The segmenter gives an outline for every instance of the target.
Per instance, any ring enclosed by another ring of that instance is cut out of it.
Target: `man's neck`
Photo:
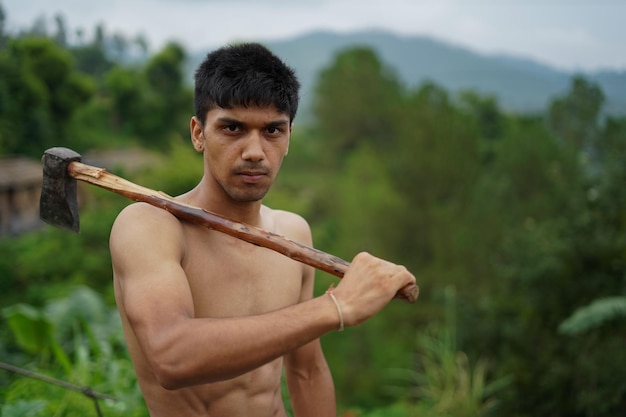
[[[261,213],[262,201],[244,202],[235,201],[229,197],[224,193],[216,192],[212,192],[206,187],[200,184],[193,189],[177,198],[185,203],[229,218],[236,221],[256,226],[261,225]]]

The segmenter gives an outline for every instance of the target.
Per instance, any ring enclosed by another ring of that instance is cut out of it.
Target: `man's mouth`
[[[259,182],[263,180],[267,177],[269,173],[267,169],[261,169],[247,170],[238,170],[234,173],[241,178],[246,183],[254,184]]]

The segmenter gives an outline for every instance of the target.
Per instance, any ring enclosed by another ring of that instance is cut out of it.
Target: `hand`
[[[345,326],[355,326],[367,320],[383,308],[388,302],[392,300],[397,292],[406,285],[415,284],[415,277],[404,267],[373,256],[363,251],[354,258],[339,285],[333,290],[334,294],[341,306]]]

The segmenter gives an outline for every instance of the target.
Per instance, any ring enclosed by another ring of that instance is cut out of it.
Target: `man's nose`
[[[245,160],[256,161],[264,160],[263,138],[261,134],[257,132],[251,132],[246,139],[244,145],[242,152],[242,158]]]

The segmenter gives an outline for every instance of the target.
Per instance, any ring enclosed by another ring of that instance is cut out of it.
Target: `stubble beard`
[[[241,203],[248,203],[260,201],[263,199],[269,190],[269,188],[258,189],[257,187],[251,187],[248,189],[243,189],[245,190],[230,188],[232,189],[225,189],[225,191],[230,198],[235,201]]]
[[[269,191],[271,184],[270,186],[250,185],[245,185],[241,187],[231,186],[218,181],[218,183],[228,197],[234,201],[240,203],[249,203],[261,201]]]

